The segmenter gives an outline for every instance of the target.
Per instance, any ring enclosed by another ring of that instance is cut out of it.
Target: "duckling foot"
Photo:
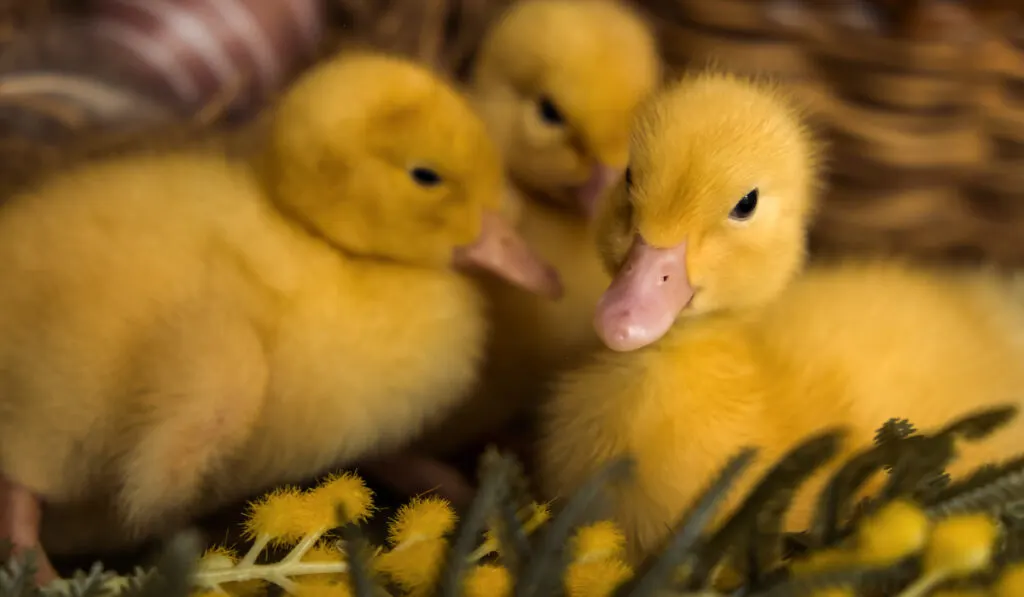
[[[454,467],[438,459],[406,452],[385,457],[364,464],[359,467],[396,491],[411,496],[427,493],[442,497],[450,502],[455,509],[462,509],[468,507],[476,492],[469,480]]]
[[[36,582],[39,587],[43,587],[60,578],[42,548],[39,539],[41,512],[41,501],[29,490],[0,476],[0,541],[8,541],[13,548],[12,555],[19,555],[30,550],[35,551]]]

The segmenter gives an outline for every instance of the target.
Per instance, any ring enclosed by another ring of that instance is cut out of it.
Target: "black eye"
[[[631,168],[627,167],[624,173],[624,177],[625,187],[628,192],[632,186]]]
[[[417,167],[410,170],[410,175],[417,184],[424,186],[433,186],[439,184],[442,180],[440,175],[434,170],[423,167]]]
[[[564,123],[564,119],[561,113],[552,101],[546,97],[541,97],[538,104],[538,107],[541,118],[546,122],[553,125],[560,125]]]
[[[742,221],[748,219],[754,212],[757,206],[759,193],[757,187],[746,194],[733,208],[729,215],[731,219]]]

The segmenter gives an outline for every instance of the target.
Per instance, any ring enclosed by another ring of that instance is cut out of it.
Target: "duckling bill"
[[[617,351],[631,351],[653,343],[666,334],[676,320],[680,311],[689,304],[694,294],[686,269],[686,241],[664,248],[653,247],[637,234],[619,272],[596,306],[595,329],[606,346]]]
[[[453,264],[469,272],[476,270],[489,272],[520,288],[552,300],[556,300],[561,297],[564,291],[559,273],[553,266],[539,258],[510,223],[496,212],[486,212],[483,217],[480,237],[470,245],[458,247],[455,252]]]

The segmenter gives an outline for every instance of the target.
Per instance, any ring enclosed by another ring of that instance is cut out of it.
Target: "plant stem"
[[[483,543],[468,556],[467,561],[470,563],[476,563],[491,553],[497,550],[498,546],[497,542],[488,537]]]
[[[348,572],[347,562],[281,562],[273,564],[250,566],[236,566],[232,568],[199,572],[195,577],[195,582],[206,587],[233,582],[240,582],[259,579],[269,581],[278,584],[277,579],[282,579],[287,581],[288,577],[322,574],[342,574]]]
[[[913,583],[896,597],[923,597],[929,594],[932,589],[947,578],[948,575],[943,571],[939,571],[924,575]]]
[[[266,534],[260,534],[254,541],[253,545],[236,567],[246,567],[254,565],[260,554],[270,541],[271,537]]]
[[[316,543],[326,530],[324,527],[306,535],[291,551],[282,561],[282,563],[292,563],[300,561],[306,554]]]
[[[294,595],[298,592],[298,587],[296,583],[283,575],[278,574],[276,575],[271,575],[268,580],[282,588],[286,593]]]

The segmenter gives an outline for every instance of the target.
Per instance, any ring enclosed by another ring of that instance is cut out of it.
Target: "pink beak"
[[[455,266],[466,269],[479,269],[486,270],[521,288],[551,299],[559,299],[564,292],[560,276],[556,269],[533,251],[510,223],[496,212],[488,211],[484,213],[480,237],[473,243],[456,249],[453,259]]]
[[[672,326],[680,311],[688,305],[694,293],[688,279],[686,260],[686,242],[665,249],[652,247],[638,233],[624,263],[597,305],[594,325],[599,336],[608,348],[622,352],[635,350],[653,343],[665,335]]]
[[[616,182],[622,174],[622,170],[610,167],[600,163],[595,163],[589,178],[577,192],[578,205],[583,214],[589,219],[595,214],[598,205],[608,188]]]

